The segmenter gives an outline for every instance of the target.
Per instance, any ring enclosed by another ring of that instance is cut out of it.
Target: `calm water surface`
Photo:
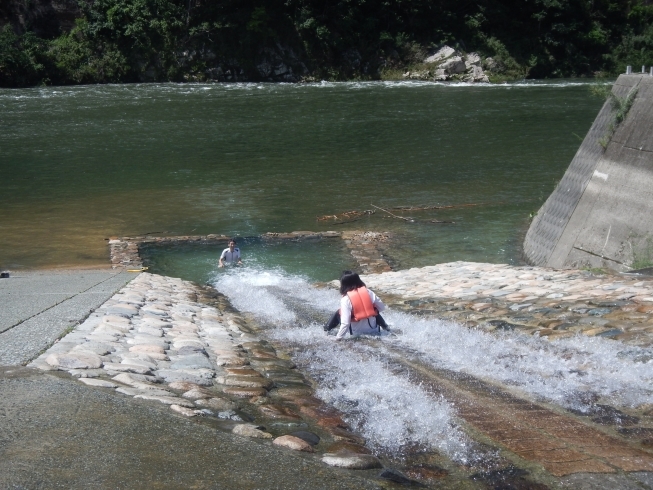
[[[537,209],[561,177],[602,104],[590,95],[586,84],[573,82],[535,83],[494,86],[464,86],[382,82],[297,85],[252,84],[95,86],[0,90],[0,267],[13,269],[64,265],[79,266],[107,264],[107,236],[153,233],[192,234],[222,233],[247,237],[270,231],[365,229],[396,232],[400,240],[393,257],[400,268],[457,260],[518,263],[521,240],[531,212]],[[479,204],[446,210],[403,213],[419,219],[415,225],[377,214],[344,226],[316,221],[316,216],[368,209],[372,203],[380,207]],[[168,251],[167,267],[188,269],[215,255],[215,250],[177,249]],[[298,249],[294,254],[278,255],[280,267],[293,262],[305,264],[296,272],[324,276],[325,270],[297,257],[311,249]],[[252,242],[251,257],[268,253]],[[449,220],[456,224],[432,224],[429,220]],[[340,257],[342,252],[326,251],[327,256]]]

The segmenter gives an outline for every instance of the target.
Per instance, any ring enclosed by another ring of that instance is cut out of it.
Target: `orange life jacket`
[[[372,317],[378,314],[376,309],[373,304],[367,289],[364,287],[360,287],[352,291],[346,293],[352,304],[352,321],[358,321]]]

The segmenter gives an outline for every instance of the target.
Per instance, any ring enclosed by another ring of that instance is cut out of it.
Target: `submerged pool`
[[[313,281],[324,282],[339,278],[342,271],[346,269],[354,269],[358,266],[341,239],[304,240],[298,241],[269,241],[255,237],[240,239],[238,243],[242,256],[243,266],[218,268],[218,260],[222,251],[226,247],[226,243],[217,245],[192,243],[183,244],[145,245],[140,248],[144,265],[149,267],[149,272],[185,279],[204,284],[213,282],[223,274],[232,274],[235,269],[248,269],[254,271],[281,271]]]

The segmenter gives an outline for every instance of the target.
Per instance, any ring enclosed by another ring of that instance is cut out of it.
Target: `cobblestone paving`
[[[342,237],[351,254],[359,264],[359,270],[366,274],[387,272],[392,270],[383,253],[383,245],[387,243],[391,238],[389,233],[354,231],[347,231],[342,233]]]
[[[146,273],[142,273],[94,312],[86,321],[27,366],[47,371],[66,371],[90,387],[109,389],[139,399],[163,403],[182,416],[210,418],[222,428],[244,437],[269,440],[276,445],[299,451],[323,453],[323,460],[327,465],[363,469],[382,467],[380,461],[367,452],[360,437],[350,432],[340,413],[312,397],[313,391],[310,385],[289,360],[278,357],[273,347],[255,336],[242,317],[216,292],[183,280]],[[328,453],[335,441],[346,441],[350,452],[345,455]],[[313,432],[297,431],[310,428]]]
[[[457,321],[468,326],[489,330],[511,330],[553,339],[575,335],[600,336],[644,347],[653,346],[653,282],[652,278],[623,275],[594,274],[587,271],[570,270],[558,271],[536,267],[514,267],[502,264],[455,262],[428,267],[364,276],[366,284],[389,300],[393,307],[413,313]],[[621,429],[619,435],[587,424],[564,410],[556,410],[513,396],[497,386],[478,388],[484,384],[473,377],[473,384],[459,377],[453,380],[436,374],[431,370],[413,366],[417,377],[434,392],[455,403],[459,414],[469,425],[521,459],[538,464],[555,476],[583,473],[653,472],[653,454],[649,453],[650,442],[619,437],[630,433],[628,429]],[[645,434],[652,429],[641,429]]]
[[[636,345],[645,346],[653,345],[653,280],[649,277],[635,277],[624,275],[596,275],[587,271],[569,270],[559,271],[536,267],[517,267],[501,264],[455,262],[426,267],[365,276],[366,283],[375,290],[398,298],[399,307],[454,320],[473,326],[481,326],[488,330],[519,330],[551,339],[571,336],[579,332],[585,335],[612,338]]]

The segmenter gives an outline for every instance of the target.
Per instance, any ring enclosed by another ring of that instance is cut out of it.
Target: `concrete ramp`
[[[626,117],[611,136],[610,125],[615,114],[610,102],[605,103],[561,181],[534,218],[525,239],[524,248],[526,259],[533,265],[556,268],[598,267],[624,271],[653,265],[653,77],[646,75],[621,75],[611,91],[616,97],[625,98],[636,89],[635,101]],[[605,149],[600,142],[609,140]]]

